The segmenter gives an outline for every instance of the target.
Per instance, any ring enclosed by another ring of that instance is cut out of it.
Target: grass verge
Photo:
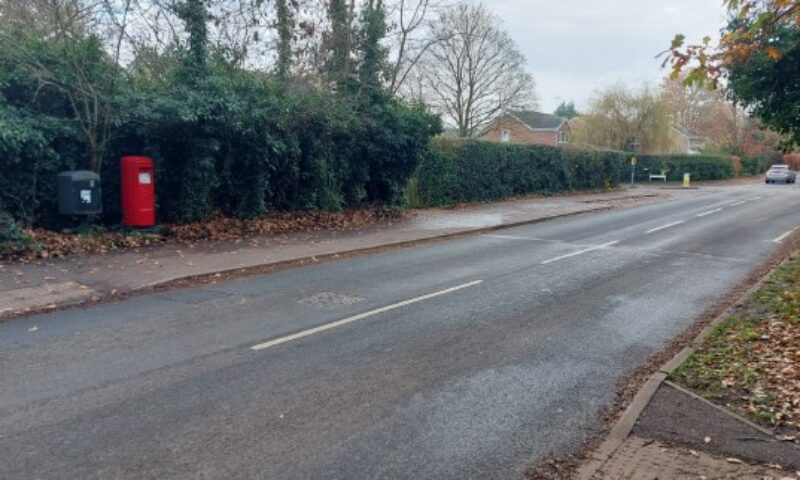
[[[671,380],[688,388],[708,399],[788,436],[795,437],[800,433],[800,256],[797,251],[792,258],[772,273],[762,286],[746,301],[735,309],[731,315],[714,328],[694,354],[670,376]]]

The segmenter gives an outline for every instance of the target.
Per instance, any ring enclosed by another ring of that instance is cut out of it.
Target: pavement
[[[592,476],[592,480],[619,479],[631,480],[702,479],[757,480],[795,480],[797,476],[785,470],[759,465],[750,465],[736,458],[702,453],[698,451],[632,435],[621,446],[618,451],[601,469]]]
[[[603,452],[603,445],[588,455],[589,460],[574,477],[586,480],[648,480],[682,478],[726,479],[795,480],[800,477],[800,446],[781,437],[774,432],[759,426],[672,383],[666,382],[659,386],[642,411],[633,421],[631,431],[609,452]]]
[[[225,478],[521,478],[531,465],[553,454],[575,453],[603,428],[599,414],[613,401],[618,383],[687,328],[711,304],[777,249],[786,233],[800,224],[800,188],[793,186],[740,185],[712,187],[679,193],[665,201],[524,225],[209,285],[142,295],[119,302],[29,316],[0,324],[0,478]]]
[[[408,220],[379,227],[340,232],[328,231],[252,237],[239,242],[223,242],[187,245],[174,244],[134,249],[102,255],[78,255],[64,259],[44,260],[27,264],[0,262],[0,318],[94,301],[113,295],[121,295],[187,278],[234,270],[285,264],[303,260],[315,261],[353,252],[395,246],[495,228],[653,201],[676,195],[674,191],[646,187],[600,194],[520,199],[456,209],[428,209],[413,211]]]

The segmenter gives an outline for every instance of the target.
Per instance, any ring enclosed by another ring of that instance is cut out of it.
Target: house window
[[[558,134],[557,143],[560,144],[564,144],[568,143],[567,133],[559,130]]]
[[[508,143],[511,139],[511,135],[510,131],[506,130],[501,130],[501,142]]]

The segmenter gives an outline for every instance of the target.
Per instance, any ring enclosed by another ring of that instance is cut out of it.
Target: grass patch
[[[693,390],[703,396],[749,416],[757,422],[773,427],[787,428],[795,431],[800,430],[800,255],[795,257],[771,274],[764,284],[734,315],[726,319],[713,329],[699,349],[679,368],[670,376],[670,380]]]

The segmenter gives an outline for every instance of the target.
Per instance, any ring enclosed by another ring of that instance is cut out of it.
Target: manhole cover
[[[359,297],[333,292],[321,292],[299,300],[298,303],[319,308],[325,308],[345,306],[356,304],[365,300]]]

